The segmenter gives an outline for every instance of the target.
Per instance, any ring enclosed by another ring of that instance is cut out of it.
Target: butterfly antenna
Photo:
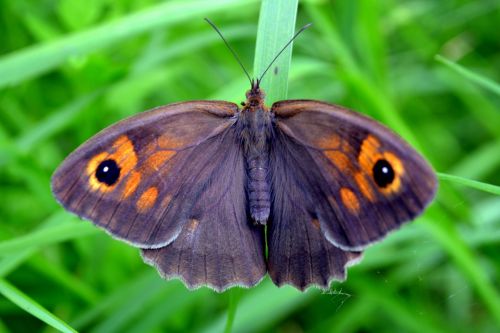
[[[309,28],[312,24],[313,23],[308,23],[296,32],[296,33],[284,46],[278,53],[270,63],[266,69],[264,71],[257,81],[257,85],[261,82],[264,76],[272,66],[279,57],[295,39],[305,30]]]
[[[213,29],[217,32],[224,42],[227,47],[231,52],[238,63],[243,70],[250,82],[253,87],[253,81],[251,78],[248,72],[239,58],[237,54],[229,44],[216,25],[207,18],[205,18],[205,21],[212,26]]]

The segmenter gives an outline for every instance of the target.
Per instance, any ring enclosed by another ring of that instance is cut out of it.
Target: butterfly
[[[264,90],[260,87],[261,79],[253,80],[242,107],[226,101],[189,101],[162,106],[125,119],[101,131],[70,154],[53,174],[51,183],[53,194],[65,209],[91,221],[115,237],[141,249],[143,260],[154,266],[165,279],[180,278],[189,289],[208,286],[220,292],[234,286],[250,287],[259,283],[267,273],[277,286],[288,284],[302,290],[312,286],[328,288],[332,280],[345,280],[347,267],[359,261],[365,248],[423,212],[435,195],[437,184],[435,173],[421,155],[385,126],[363,115],[332,104],[313,100],[283,100],[266,107]]]

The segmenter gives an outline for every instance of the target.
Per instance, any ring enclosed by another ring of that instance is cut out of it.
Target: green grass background
[[[283,0],[261,3],[255,0],[182,1],[124,0],[69,0],[55,1],[1,0],[0,5],[0,332],[207,332],[500,332],[500,103],[500,34],[500,6],[496,0],[390,1],[304,1]],[[143,264],[137,250],[111,238],[107,234],[63,211],[51,196],[49,185],[50,174],[68,153],[102,128],[125,117],[162,104],[195,99],[223,99],[239,103],[249,85],[245,76],[214,31],[202,19],[209,16],[220,28],[251,72],[254,63],[257,75],[296,28],[310,22],[314,25],[297,39],[292,50],[280,58],[278,77],[270,76],[264,84],[273,100],[285,98],[312,98],[340,104],[372,116],[400,133],[428,158],[438,172],[441,181],[437,199],[422,217],[366,251],[364,261],[350,269],[347,282],[333,284],[329,293],[313,289],[301,293],[289,287],[277,288],[267,279],[251,290],[234,289],[221,295],[205,288],[190,292],[178,281],[162,281],[152,267]]]

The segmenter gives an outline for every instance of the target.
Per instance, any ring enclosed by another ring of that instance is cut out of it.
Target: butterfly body
[[[238,285],[249,287],[256,284],[268,273],[276,285],[289,284],[302,290],[312,285],[327,289],[332,279],[345,280],[346,267],[360,259],[362,250],[421,213],[433,198],[437,186],[435,174],[423,158],[399,137],[382,125],[364,116],[331,104],[308,100],[292,100],[276,102],[269,108],[264,105],[264,94],[257,83],[252,84],[242,109],[232,103],[220,101],[194,101],[167,105],[126,119],[101,131],[69,155],[52,177],[52,190],[59,202],[67,209],[103,228],[114,236],[141,249],[144,260],[157,268],[164,278],[180,277],[189,288],[207,285],[219,291]]]
[[[269,175],[269,163],[270,145],[273,135],[274,128],[273,119],[273,115],[263,103],[264,99],[264,93],[257,87],[247,92],[247,99],[242,110],[238,114],[238,120],[235,124],[243,145],[246,165],[247,179],[247,184],[246,188],[251,217],[256,223],[265,224],[269,218],[271,203],[271,187]]]

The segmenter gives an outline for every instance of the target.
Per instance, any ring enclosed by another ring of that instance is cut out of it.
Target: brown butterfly
[[[144,260],[155,267],[164,278],[179,277],[190,289],[205,285],[220,291],[236,285],[248,287],[256,285],[268,272],[275,285],[289,284],[302,290],[312,285],[328,289],[331,280],[345,280],[347,266],[359,260],[363,249],[421,213],[434,197],[437,184],[434,172],[421,156],[398,136],[382,125],[362,115],[338,106],[313,100],[288,100],[275,103],[269,108],[264,103],[264,93],[260,87],[261,78],[252,81],[241,110],[236,104],[223,101],[193,101],[167,105],[130,117],[101,131],[69,155],[52,177],[52,189],[55,196],[66,209],[102,227],[115,237],[141,249]]]

